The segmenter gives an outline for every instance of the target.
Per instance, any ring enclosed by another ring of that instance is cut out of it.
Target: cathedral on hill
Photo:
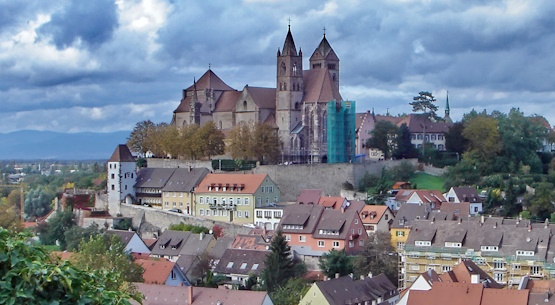
[[[235,126],[241,124],[253,125],[257,123],[267,124],[275,129],[280,137],[284,161],[305,162],[328,162],[328,138],[334,138],[328,136],[328,118],[335,117],[346,107],[353,107],[345,113],[354,113],[354,103],[345,103],[339,92],[339,59],[325,35],[310,57],[308,69],[303,69],[303,54],[301,48],[297,49],[289,26],[283,47],[276,52],[276,88],[255,87],[246,85],[241,91],[231,88],[210,69],[189,87],[184,90],[180,103],[173,113],[172,123],[179,127],[195,124],[202,124],[211,121],[226,134]],[[327,115],[331,110],[338,113]],[[352,129],[354,140],[354,119]],[[346,133],[350,135],[350,128]],[[354,150],[347,154],[354,154]]]

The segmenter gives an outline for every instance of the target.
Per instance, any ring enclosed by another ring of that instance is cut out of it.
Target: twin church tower
[[[339,92],[339,59],[327,40],[325,35],[309,59],[309,69],[303,71],[303,57],[301,48],[297,49],[289,26],[282,50],[278,49],[276,61],[276,88],[251,87],[247,85],[240,91],[231,88],[210,69],[187,89],[183,90],[183,96],[179,105],[173,114],[172,123],[179,127],[191,124],[201,124],[212,120],[224,133],[239,124],[252,124],[260,123],[267,124],[277,130],[280,138],[285,161],[306,162],[304,161],[327,162],[327,118],[328,104],[333,101],[341,104],[342,98]]]

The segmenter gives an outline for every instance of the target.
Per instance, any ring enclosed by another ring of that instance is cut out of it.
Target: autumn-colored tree
[[[209,121],[203,125],[199,128],[197,138],[200,142],[199,143],[201,152],[203,156],[209,159],[213,156],[223,154],[225,150],[224,138],[224,134],[217,128],[213,121]]]
[[[251,148],[252,154],[256,159],[262,163],[275,163],[279,159],[280,151],[280,142],[279,137],[276,130],[266,124],[256,124],[251,135]]]
[[[22,227],[21,221],[20,219],[20,215],[17,211],[14,206],[7,201],[6,198],[1,198],[0,203],[0,227],[6,229],[14,230],[19,231]]]
[[[180,155],[187,159],[196,160],[202,156],[202,152],[200,146],[198,135],[199,126],[196,124],[189,125],[181,127],[180,144],[181,142],[180,151],[181,151]]]
[[[479,115],[469,119],[466,123],[462,134],[469,142],[469,151],[465,155],[466,158],[474,158],[482,162],[485,162],[494,157],[500,152],[502,146],[498,129],[498,121],[492,117],[483,115]]]
[[[155,126],[153,122],[149,120],[145,120],[147,121],[142,121],[137,123],[130,135],[127,139],[127,144],[131,151],[141,154],[144,157],[150,149],[148,146],[148,135],[153,131]]]
[[[244,124],[237,125],[230,131],[229,136],[230,144],[228,148],[228,151],[232,158],[236,160],[246,160],[252,157],[251,144],[251,131],[248,125]]]

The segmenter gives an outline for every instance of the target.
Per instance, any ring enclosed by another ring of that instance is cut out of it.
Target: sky
[[[472,109],[507,112],[514,107],[529,115],[544,115],[553,126],[555,119],[555,0],[372,0],[328,0],[312,1],[254,0],[199,1],[183,0],[106,0],[82,1],[0,0],[0,133],[22,130],[45,130],[63,132],[108,132],[132,129],[138,121],[149,119],[156,123],[170,121],[184,89],[188,87],[209,68],[231,87],[240,90],[246,85],[275,88],[276,52],[283,46],[289,23],[297,48],[303,49],[305,69],[310,56],[321,40],[324,34],[340,59],[340,91],[344,99],[357,101],[357,113],[373,109],[376,114],[411,113],[410,101],[421,91],[431,91],[437,100],[439,114],[443,114],[448,91],[452,119],[457,120]]]

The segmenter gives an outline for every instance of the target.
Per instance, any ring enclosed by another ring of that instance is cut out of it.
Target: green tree
[[[125,246],[117,235],[113,234],[101,234],[91,237],[89,241],[83,240],[79,246],[79,252],[73,255],[71,259],[76,265],[81,266],[86,270],[91,270],[116,271],[121,274],[122,280],[126,282],[143,282],[142,274],[144,271],[141,266],[133,262],[131,254],[125,251]],[[128,287],[130,286],[123,282],[121,283],[114,283],[110,288],[116,290],[122,289],[127,292]]]
[[[42,244],[47,245],[54,245],[57,241],[59,244],[61,249],[65,250],[67,246],[65,233],[70,229],[76,224],[75,219],[74,221],[72,210],[67,209],[62,212],[56,212],[52,218],[49,221],[44,223],[37,226],[37,231],[40,240]]]
[[[341,276],[347,275],[353,272],[353,266],[351,257],[347,256],[344,249],[338,251],[333,249],[328,252],[323,254],[319,260],[319,267],[324,273],[324,274],[330,278],[334,278],[337,273]]]
[[[396,137],[399,132],[399,128],[391,122],[387,121],[378,121],[375,125],[374,129],[371,132],[371,138],[368,139],[366,143],[366,147],[371,148],[375,148],[381,150],[384,154],[384,159],[390,159],[395,148]]]
[[[12,204],[8,202],[5,198],[1,198],[0,203],[0,228],[8,229],[12,230],[16,230],[18,231],[22,229],[21,221],[20,219],[20,215]]]
[[[291,257],[290,247],[287,243],[281,231],[278,231],[276,235],[273,238],[270,247],[271,253],[268,254],[265,263],[265,268],[263,271],[263,278],[265,282],[266,288],[269,293],[274,292],[279,287],[283,285],[291,278],[296,276],[300,276],[303,270],[296,270],[295,263]]]
[[[149,144],[149,134],[154,131],[155,126],[153,122],[149,120],[145,120],[137,123],[130,135],[127,139],[127,144],[130,150],[134,152],[138,153],[142,156],[145,156],[150,149]]]
[[[266,124],[256,124],[252,132],[250,144],[251,146],[250,150],[255,158],[263,164],[272,163],[276,163],[279,158],[280,152],[280,140],[276,130]]]
[[[461,156],[468,148],[469,143],[467,138],[463,137],[464,123],[462,122],[457,122],[450,126],[448,131],[445,135],[446,150],[452,152],[457,152]]]
[[[310,284],[306,279],[302,278],[290,278],[286,283],[286,284],[278,288],[275,292],[271,294],[271,299],[275,305],[295,305],[299,304],[299,300],[303,297],[310,288]]]
[[[128,292],[109,288],[117,285],[121,280],[120,274],[110,271],[100,271],[96,270],[86,271],[75,267],[68,261],[53,261],[44,248],[35,246],[28,243],[30,235],[23,233],[12,233],[0,227],[0,287],[0,304],[58,304],[62,305],[83,304],[101,305],[106,304],[130,304],[129,300],[133,299],[142,302],[142,295],[133,291]]]
[[[438,119],[436,112],[439,108],[434,104],[436,100],[432,93],[425,91],[421,91],[417,97],[413,97],[413,102],[409,103],[413,108],[413,112],[417,112],[421,111],[424,113],[428,114],[430,118]]]
[[[396,138],[396,146],[393,155],[396,159],[414,158],[418,157],[419,153],[416,148],[412,143],[412,136],[408,127],[404,122],[399,128]]]
[[[364,250],[361,254],[356,256],[354,263],[355,276],[360,278],[361,274],[365,276],[371,273],[375,275],[384,273],[392,283],[397,284],[398,280],[398,271],[397,267],[398,261],[398,257],[393,246],[391,244],[390,236],[389,232],[377,232],[369,236],[366,242]]]
[[[40,217],[46,215],[51,209],[52,197],[45,191],[44,187],[41,186],[30,190],[27,194],[24,205],[24,210],[27,217]]]
[[[554,210],[553,204],[555,201],[555,192],[553,191],[554,187],[552,183],[546,183],[545,182],[537,184],[534,196],[530,200],[530,213],[537,218],[541,220],[541,219],[550,218]]]
[[[64,235],[66,244],[66,251],[79,251],[79,246],[82,241],[88,242],[91,238],[101,233],[98,225],[95,223],[86,228],[83,228],[79,226],[74,226],[65,231]]]

